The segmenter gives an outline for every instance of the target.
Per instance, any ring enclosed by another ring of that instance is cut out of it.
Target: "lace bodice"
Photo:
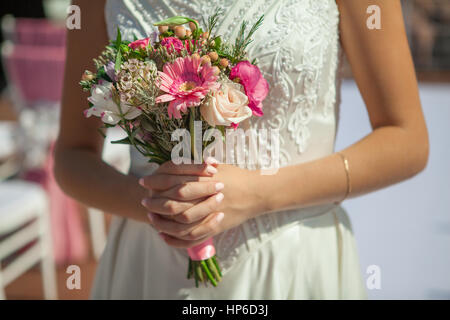
[[[251,26],[263,13],[265,17],[263,25],[256,33],[248,51],[250,57],[258,59],[258,64],[270,86],[269,94],[263,105],[264,116],[260,118],[252,117],[251,128],[280,129],[280,162],[282,166],[304,162],[325,156],[333,152],[337,125],[339,84],[338,69],[340,52],[338,28],[339,13],[335,0],[124,0],[108,0],[105,10],[108,31],[111,38],[115,38],[118,25],[121,30],[124,39],[133,40],[134,36],[141,38],[147,36],[154,30],[153,23],[174,15],[182,15],[191,17],[201,21],[212,13],[217,6],[225,10],[219,22],[217,32],[232,41],[242,20],[248,20]],[[216,237],[216,247],[225,269],[243,250],[250,251],[252,247],[287,224],[294,223],[302,217],[319,212],[326,212],[331,206],[324,206],[264,215],[251,220]],[[132,152],[131,172],[143,176],[150,170],[145,160],[136,152]]]

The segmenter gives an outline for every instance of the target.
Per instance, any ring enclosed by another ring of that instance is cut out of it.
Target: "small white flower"
[[[85,116],[89,117],[93,115],[101,118],[104,123],[115,125],[122,119],[119,108],[112,98],[112,92],[113,86],[112,82],[102,81],[98,84],[93,86],[91,91],[91,95],[87,100],[93,104],[93,106],[85,111]],[[142,112],[140,109],[125,103],[121,103],[120,108],[125,119],[130,120],[139,116]]]

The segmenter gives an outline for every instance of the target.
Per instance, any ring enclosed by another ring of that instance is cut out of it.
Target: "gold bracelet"
[[[346,174],[347,184],[346,192],[343,198],[343,199],[336,203],[336,204],[340,204],[341,203],[349,196],[352,191],[351,181],[350,176],[349,167],[349,163],[345,155],[340,152],[336,152],[341,158],[343,162]]]

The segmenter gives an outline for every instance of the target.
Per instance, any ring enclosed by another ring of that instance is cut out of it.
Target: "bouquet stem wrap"
[[[221,271],[216,259],[216,252],[214,247],[212,238],[209,238],[202,243],[193,247],[187,249],[190,258],[188,268],[188,273],[187,275],[188,279],[194,277],[196,286],[197,288],[199,282],[211,282],[212,286],[217,286],[218,282],[220,282],[222,277]]]

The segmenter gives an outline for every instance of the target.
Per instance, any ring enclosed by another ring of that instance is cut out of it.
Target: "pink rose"
[[[179,39],[175,37],[167,37],[163,39],[162,38],[161,45],[163,46],[167,49],[168,53],[172,53],[174,48],[178,53],[185,48],[183,42]]]
[[[132,49],[135,50],[139,49],[143,49],[147,47],[150,41],[150,37],[149,37],[147,38],[146,38],[134,41],[135,42],[131,42],[128,46]]]
[[[248,97],[249,101],[249,106],[252,110],[254,115],[259,116],[263,116],[262,106],[262,102],[266,97],[268,93],[269,89],[269,85],[262,75],[259,68],[248,61],[242,61],[232,68],[230,75],[231,80],[238,78],[240,83],[244,88],[245,92]]]

